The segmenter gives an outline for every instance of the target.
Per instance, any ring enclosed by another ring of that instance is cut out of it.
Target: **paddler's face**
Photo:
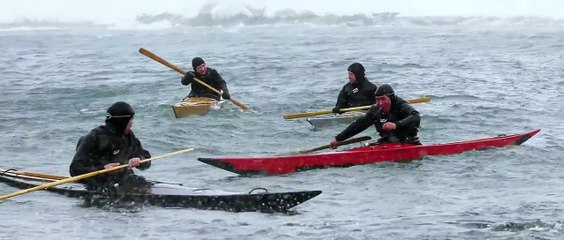
[[[202,64],[196,67],[196,72],[201,75],[204,75],[206,72],[207,71],[207,67],[206,67],[205,63]]]
[[[377,96],[376,99],[377,103],[384,112],[389,112],[391,109],[391,101],[389,97],[384,95],[385,96]]]
[[[354,73],[350,71],[348,71],[348,76],[350,83],[355,83],[356,81],[356,77]]]
[[[133,123],[134,116],[132,116],[129,121],[124,130],[125,135],[126,134],[128,134],[132,131],[131,130]]]

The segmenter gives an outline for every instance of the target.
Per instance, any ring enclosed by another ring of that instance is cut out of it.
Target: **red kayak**
[[[513,145],[519,145],[526,141],[540,131],[540,128],[526,133],[510,135],[499,135],[495,137],[450,143],[443,144],[423,145],[417,145],[401,143],[389,143],[357,148],[338,152],[323,153],[306,155],[257,157],[239,158],[199,158],[198,160],[216,167],[239,174],[247,175],[254,174],[265,174],[270,175],[285,174],[317,168],[332,167],[345,167],[353,165],[365,164],[379,162],[390,161],[394,162],[415,160],[427,156],[457,154],[468,151]]]

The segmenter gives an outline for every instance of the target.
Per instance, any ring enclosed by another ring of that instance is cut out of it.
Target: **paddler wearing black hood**
[[[196,57],[192,59],[192,66],[194,71],[188,71],[185,76],[181,80],[182,85],[188,85],[192,83],[191,88],[191,91],[186,98],[193,97],[205,97],[212,98],[219,101],[221,96],[223,99],[230,100],[230,95],[225,81],[218,72],[218,71],[212,68],[207,67],[205,61],[200,57]],[[220,95],[201,84],[196,82],[192,84],[194,77],[200,80],[214,88],[223,93]]]
[[[338,96],[337,103],[333,109],[333,113],[343,113],[339,110],[345,108],[364,106],[376,104],[375,103],[374,93],[378,87],[366,79],[365,73],[365,69],[362,64],[355,62],[348,67],[348,74],[349,82],[344,85]]]
[[[406,101],[396,95],[392,87],[388,84],[384,84],[379,87],[375,93],[375,96],[377,104],[372,106],[366,114],[352,123],[344,130],[335,137],[329,144],[335,149],[337,142],[345,140],[367,129],[370,125],[374,125],[380,137],[377,143],[397,142],[408,143],[419,145],[421,144],[417,135],[420,124],[420,114]]]
[[[93,129],[79,140],[76,148],[76,152],[70,165],[69,171],[71,176],[75,176],[117,166],[121,164],[129,164],[129,167],[82,180],[81,183],[85,184],[89,190],[108,191],[121,191],[125,192],[134,191],[145,191],[150,184],[142,177],[135,175],[132,169],[135,167],[141,170],[145,170],[151,166],[150,162],[140,163],[141,160],[151,158],[149,151],[145,150],[131,129],[135,113],[133,109],[128,103],[119,101],[113,104],[108,108],[106,114],[105,125],[100,126]]]

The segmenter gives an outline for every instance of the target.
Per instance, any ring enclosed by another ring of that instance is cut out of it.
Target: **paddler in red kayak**
[[[147,190],[151,184],[142,177],[134,174],[133,168],[144,170],[151,166],[151,162],[140,163],[141,160],[151,158],[149,151],[145,150],[131,129],[135,113],[131,106],[125,102],[116,102],[110,106],[107,110],[105,125],[100,126],[93,129],[85,136],[78,141],[76,151],[69,169],[71,177],[113,167],[123,164],[128,164],[129,167],[82,180],[81,183],[85,184],[89,190],[100,191],[118,191],[123,192],[138,191],[142,192]]]
[[[378,87],[365,78],[365,69],[362,64],[358,63],[352,63],[348,68],[348,76],[349,82],[344,85],[338,96],[338,100],[335,106],[332,110],[333,113],[341,114],[340,109],[347,108],[371,105],[375,104],[374,93]]]
[[[191,91],[186,98],[191,97],[205,97],[212,98],[219,101],[221,97],[226,100],[230,100],[230,94],[225,81],[218,72],[218,71],[212,68],[207,67],[205,62],[201,57],[196,57],[192,59],[193,71],[188,71],[185,76],[181,80],[182,85],[188,85],[192,83],[191,89]],[[192,82],[194,77],[200,80],[223,93],[221,96],[215,92],[202,85],[198,83],[193,83]]]
[[[336,148],[337,142],[345,140],[367,129],[370,125],[374,125],[381,138],[376,143],[401,142],[421,145],[417,135],[420,122],[420,114],[406,101],[395,95],[393,88],[389,84],[384,84],[377,89],[375,93],[375,97],[377,104],[372,106],[366,114],[352,123],[344,130],[333,139],[330,143],[331,147]]]

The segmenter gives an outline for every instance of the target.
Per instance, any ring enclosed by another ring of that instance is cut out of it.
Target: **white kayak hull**
[[[349,112],[339,115],[326,116],[326,117],[307,118],[306,121],[310,123],[314,128],[318,128],[332,126],[342,124],[349,124],[353,122],[357,119],[365,114],[364,112],[359,111],[355,111],[353,112]]]

